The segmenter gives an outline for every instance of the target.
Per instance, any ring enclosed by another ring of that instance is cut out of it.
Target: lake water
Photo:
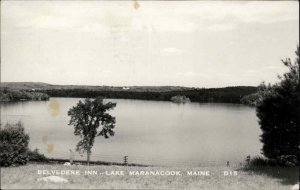
[[[115,136],[108,139],[101,137],[97,137],[92,150],[92,160],[114,161],[122,162],[125,155],[128,156],[129,163],[153,164],[190,165],[224,164],[227,160],[233,163],[238,163],[243,161],[247,155],[259,155],[262,145],[259,140],[260,131],[254,108],[241,105],[217,103],[197,103],[177,104],[170,102],[115,99],[104,100],[117,103],[116,108],[110,112],[116,119]],[[79,138],[73,135],[73,127],[68,125],[70,117],[67,114],[68,110],[80,100],[79,98],[51,98],[50,101],[36,101],[5,103],[1,103],[1,123],[14,122],[21,120],[24,124],[26,132],[30,135],[30,149],[38,148],[40,152],[49,157],[58,158],[69,158],[70,153],[69,149],[75,150]],[[75,159],[85,159],[85,157],[75,153]]]

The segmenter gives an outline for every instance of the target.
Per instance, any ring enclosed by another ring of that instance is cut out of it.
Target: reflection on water
[[[92,160],[119,161],[123,161],[123,156],[127,155],[130,162],[144,163],[149,164],[178,164],[183,163],[187,165],[203,163],[224,163],[228,160],[232,162],[240,162],[248,155],[258,155],[260,152],[261,144],[259,140],[260,131],[255,114],[255,109],[241,105],[213,103],[199,103],[177,104],[169,102],[114,99],[108,100],[117,103],[116,108],[110,112],[116,119],[115,137],[107,139],[97,136],[92,152]],[[24,123],[26,131],[30,134],[30,147],[38,149],[47,156],[58,158],[69,158],[69,149],[75,149],[78,139],[73,134],[73,127],[68,125],[69,119],[66,112],[79,101],[79,98],[51,98],[50,101],[33,102],[35,101],[12,103],[1,103],[1,123],[12,122],[20,120]],[[78,154],[76,159],[86,159]]]

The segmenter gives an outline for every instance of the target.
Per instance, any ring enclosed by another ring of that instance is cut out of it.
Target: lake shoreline
[[[226,103],[195,103],[177,104],[170,102],[115,99],[107,99],[110,101],[117,104],[116,108],[110,112],[116,119],[115,136],[108,139],[100,138],[96,138],[92,154],[93,160],[110,161],[121,163],[124,161],[124,156],[128,156],[129,163],[136,163],[146,165],[182,165],[187,163],[190,165],[205,165],[213,163],[220,164],[226,164],[226,160],[235,163],[244,159],[248,155],[254,156],[259,154],[261,144],[259,141],[259,128],[256,121],[255,110],[246,106]],[[50,101],[45,102],[33,101],[14,103],[2,104],[1,109],[2,118],[2,123],[22,121],[26,131],[30,137],[29,147],[33,150],[37,148],[44,155],[49,158],[69,159],[70,155],[69,149],[75,150],[78,139],[74,134],[74,127],[67,125],[70,119],[67,113],[69,109],[76,105],[81,98],[50,98]],[[77,151],[74,156],[74,160],[79,160],[84,159]],[[237,115],[240,115],[237,121]]]
[[[233,86],[214,88],[197,88],[191,87],[169,86],[130,86],[126,87],[118,86],[119,87],[111,86],[93,86],[71,85],[54,85],[43,83],[20,83],[8,82],[4,83],[1,83],[0,101],[12,96],[5,96],[4,91],[16,91],[33,92],[45,94],[50,97],[63,97],[86,98],[94,98],[100,96],[105,98],[122,99],[156,100],[157,101],[171,101],[172,97],[177,96],[184,96],[190,99],[191,102],[209,103],[208,102],[215,103],[242,103],[241,99],[246,96],[254,93],[257,91],[257,87],[251,86]]]

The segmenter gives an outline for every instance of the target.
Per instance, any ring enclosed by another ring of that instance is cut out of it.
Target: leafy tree
[[[112,110],[116,105],[116,103],[109,102],[104,104],[102,97],[98,97],[93,100],[86,98],[83,103],[80,99],[77,105],[71,108],[68,112],[68,114],[71,118],[69,124],[74,126],[74,134],[81,137],[81,139],[77,145],[76,151],[82,153],[87,152],[87,160],[88,166],[90,160],[91,150],[93,146],[95,137],[98,136],[103,136],[107,138],[114,135],[113,129],[115,126],[115,117],[111,116],[107,111]],[[99,126],[102,126],[101,130],[98,130]]]
[[[264,89],[262,100],[258,104],[256,108],[257,115],[259,119],[260,128],[262,129],[261,141],[263,144],[262,152],[266,157],[279,163],[288,163],[299,164],[299,153],[300,148],[299,144],[300,112],[300,101],[299,72],[299,45],[296,52],[297,58],[293,64],[290,59],[282,60],[283,64],[290,70],[282,76],[279,76],[280,82],[270,87]]]
[[[241,98],[241,103],[246,105],[253,106],[257,106],[261,101],[262,103],[263,98],[265,97],[266,93],[269,93],[269,90],[272,88],[270,84],[266,85],[263,81],[257,88],[257,92],[247,95]]]
[[[13,165],[23,165],[27,163],[28,159],[28,153],[29,135],[25,133],[24,127],[22,123],[20,121],[16,123],[8,123],[4,126],[5,127],[0,129],[0,166],[3,167],[1,166],[7,167]]]

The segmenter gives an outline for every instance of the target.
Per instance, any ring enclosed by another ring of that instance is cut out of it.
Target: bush
[[[265,175],[273,177],[278,178],[280,179],[282,183],[287,184],[292,184],[290,185],[297,183],[299,179],[299,168],[296,166],[291,165],[287,165],[285,162],[279,163],[278,160],[273,159],[269,159],[259,156],[252,158],[249,163],[250,164],[245,164],[242,170],[260,175]]]
[[[44,155],[44,154],[39,153],[38,149],[37,148],[32,151],[30,149],[28,152],[29,161],[38,162],[48,162],[48,160]]]
[[[19,122],[15,124],[11,124],[7,123],[4,127],[4,128],[0,130],[0,150],[1,148],[0,157],[0,166],[4,166],[5,167],[13,165],[22,165],[27,163],[28,159],[28,151],[29,136],[25,133],[23,125],[21,122]]]
[[[266,166],[270,163],[269,162],[267,159],[260,157],[256,157],[251,160],[250,161],[249,166],[257,167],[261,167]]]
[[[297,56],[297,59],[293,64],[289,58],[283,61],[284,65],[290,70],[280,77],[280,82],[272,86],[263,94],[262,99],[256,107],[256,112],[262,132],[261,141],[263,145],[262,151],[265,157],[271,160],[274,160],[280,164],[291,165],[299,165],[300,155],[300,143],[299,139],[300,127],[300,90],[299,75],[300,69],[299,56],[300,52],[299,45],[296,52]]]
[[[251,159],[250,158],[249,164],[244,165],[247,167],[245,167],[246,169],[255,168],[260,168],[270,166],[277,166],[278,164],[278,163],[260,156],[256,156],[258,157],[255,157]]]
[[[175,103],[185,103],[190,102],[190,99],[188,97],[184,96],[176,95],[178,96],[175,96],[171,97],[171,101]]]
[[[262,103],[262,102],[268,93],[270,93],[270,91],[272,88],[270,84],[266,86],[264,82],[257,87],[257,92],[247,95],[241,98],[241,103],[246,105],[253,106],[257,106]]]

